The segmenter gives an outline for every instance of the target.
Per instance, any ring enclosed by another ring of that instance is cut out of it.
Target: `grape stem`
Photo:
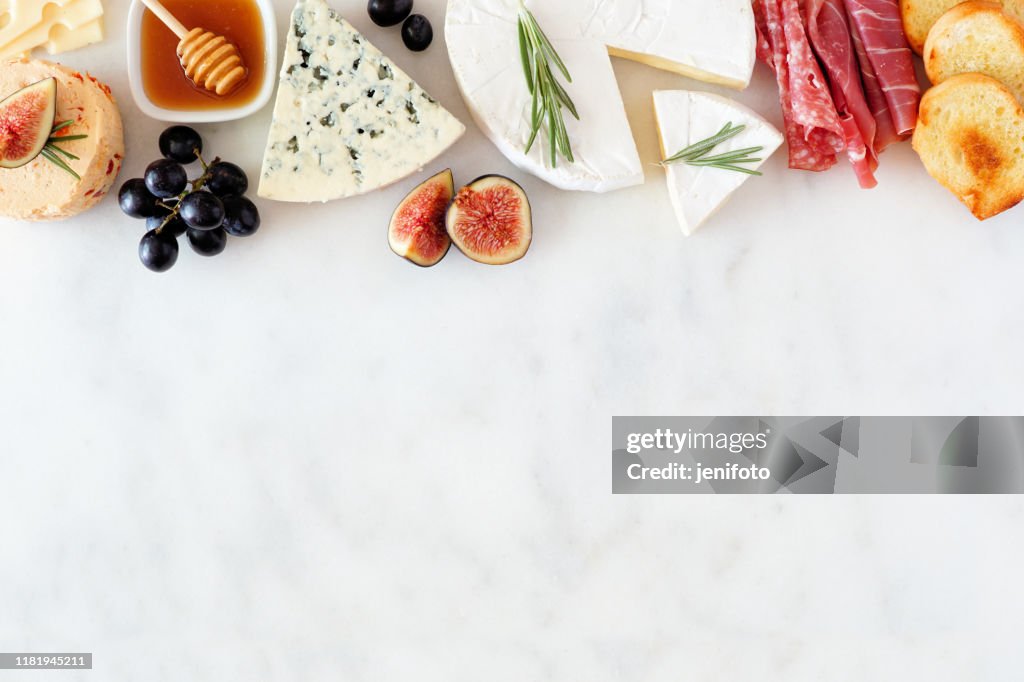
[[[203,172],[201,176],[187,183],[187,188],[178,195],[176,204],[172,207],[163,201],[158,201],[157,205],[171,211],[165,218],[161,225],[155,230],[155,234],[160,234],[164,228],[178,216],[180,212],[180,204],[182,199],[189,194],[200,190],[209,180],[209,167],[222,161],[219,157],[215,157],[211,163],[207,164],[198,149],[194,151],[203,168]]]

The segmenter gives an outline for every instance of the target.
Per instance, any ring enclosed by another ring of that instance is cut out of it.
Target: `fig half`
[[[48,78],[24,87],[0,101],[0,167],[10,169],[18,168],[27,165],[41,153],[48,141],[54,126],[54,119],[56,114],[57,82],[55,78]]]
[[[448,234],[457,247],[470,258],[481,263],[491,265],[505,265],[519,260],[527,253],[532,241],[532,212],[528,198],[522,187],[510,179],[500,175],[486,175],[459,190],[448,210],[446,221]]]
[[[454,179],[450,169],[446,169],[417,186],[401,203],[393,214],[389,227],[388,238],[390,248],[398,255],[421,267],[432,267],[441,261],[449,251],[451,244],[445,225],[446,212],[454,194]]]

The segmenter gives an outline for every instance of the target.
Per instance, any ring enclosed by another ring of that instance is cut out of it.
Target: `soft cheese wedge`
[[[324,202],[371,192],[414,174],[452,145],[466,131],[463,125],[322,0],[303,0],[295,7],[291,21],[273,119],[263,163],[258,194],[267,199],[295,202]]]
[[[754,155],[762,162],[743,166],[756,171],[783,143],[783,135],[769,123],[748,108],[727,98],[708,93],[688,91],[656,91],[654,95],[654,103],[664,159],[690,146],[714,136],[728,123],[746,126],[742,132],[714,148],[712,156],[750,147],[764,147]],[[683,232],[690,236],[721,207],[734,192],[752,176],[744,173],[711,167],[677,163],[665,166],[670,198]]]
[[[579,122],[566,113],[565,120],[575,159],[572,164],[561,157],[553,168],[545,142],[535,144],[528,155],[525,151],[530,134],[529,112],[531,101],[521,63],[517,26],[519,0],[449,0],[446,22],[446,38],[453,69],[466,103],[484,133],[512,163],[558,187],[569,190],[606,192],[644,183],[644,173],[609,56],[620,56],[710,82],[743,89],[750,81],[755,58],[755,30],[750,0],[567,0],[526,2],[575,79],[566,87],[580,114]]]

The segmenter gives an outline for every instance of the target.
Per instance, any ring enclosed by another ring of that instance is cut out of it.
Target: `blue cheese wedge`
[[[301,0],[293,11],[274,113],[258,189],[259,197],[292,202],[321,202],[368,193],[398,181],[418,171],[452,145],[466,131],[462,124],[322,0]]]
[[[782,145],[783,137],[779,131],[752,110],[728,98],[704,92],[684,91],[658,91],[653,94],[663,158],[667,158],[690,146],[716,135],[726,123],[745,127],[742,132],[714,148],[713,156],[751,147],[763,147],[754,157],[761,159],[758,163],[743,166],[755,171]],[[682,230],[687,235],[691,235],[717,211],[737,189],[752,177],[748,174],[712,167],[676,163],[665,167],[670,198]]]

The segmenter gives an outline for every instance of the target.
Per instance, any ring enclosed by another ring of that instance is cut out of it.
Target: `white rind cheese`
[[[654,105],[659,128],[663,158],[667,158],[692,145],[716,135],[726,123],[746,126],[741,133],[717,146],[712,154],[716,155],[750,147],[764,147],[755,156],[763,161],[743,166],[755,171],[782,145],[783,137],[779,131],[752,110],[727,98],[708,93],[687,91],[656,91],[654,95]],[[666,166],[669,195],[682,230],[687,235],[691,235],[724,204],[731,195],[752,176],[739,172],[679,163]]]
[[[273,118],[257,194],[263,198],[295,202],[321,202],[368,193],[416,173],[452,145],[466,130],[462,124],[322,0],[302,0],[293,11]]]
[[[755,30],[750,0],[565,0],[527,3],[576,80],[566,87],[580,114],[580,122],[565,113],[566,126],[576,161],[572,164],[560,157],[556,167],[552,167],[544,138],[527,155],[524,151],[530,134],[529,109],[531,100],[522,70],[517,32],[518,0],[449,0],[446,22],[446,39],[455,76],[471,113],[487,137],[517,166],[562,189],[598,192],[610,191],[644,183],[644,174],[608,53],[711,82],[742,89],[749,83],[755,60]]]
[[[744,0],[592,0],[583,2],[576,3],[585,7],[584,32],[586,36],[606,43],[612,54],[700,80],[737,89],[744,89],[749,85],[755,61],[756,39],[751,3]]]

